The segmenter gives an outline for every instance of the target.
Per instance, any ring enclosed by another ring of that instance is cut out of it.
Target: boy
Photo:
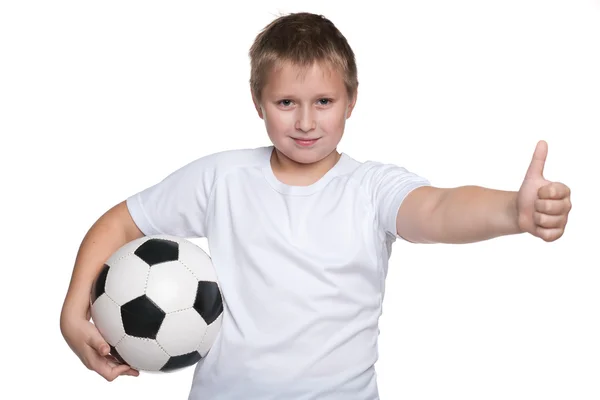
[[[313,14],[299,13],[277,18],[258,35],[251,49],[251,91],[257,113],[263,119],[273,147],[227,151],[202,157],[182,167],[160,182],[114,206],[93,225],[81,244],[61,317],[61,329],[66,340],[85,365],[110,381],[121,375],[138,375],[137,370],[115,364],[108,353],[109,347],[89,321],[89,287],[104,262],[118,247],[143,235],[163,233],[188,237],[206,237],[224,296],[225,306],[223,325],[214,347],[196,367],[189,399],[251,400],[312,399],[366,400],[379,398],[374,367],[377,357],[378,324],[391,245],[398,238],[417,243],[466,243],[525,232],[551,242],[562,236],[571,206],[568,186],[547,181],[542,176],[547,146],[540,142],[518,193],[469,186],[450,189],[433,188],[427,180],[398,166],[373,162],[359,162],[336,150],[357,98],[357,73],[353,52],[343,36],[329,20]]]

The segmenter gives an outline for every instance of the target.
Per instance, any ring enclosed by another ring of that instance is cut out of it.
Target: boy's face
[[[334,152],[343,135],[346,120],[350,116],[356,100],[356,94],[350,100],[342,76],[336,69],[323,67],[316,63],[311,68],[301,69],[287,62],[283,67],[272,71],[262,92],[262,100],[260,104],[254,99],[255,105],[259,115],[265,122],[267,132],[274,146],[288,158],[298,163],[307,164],[321,161]]]

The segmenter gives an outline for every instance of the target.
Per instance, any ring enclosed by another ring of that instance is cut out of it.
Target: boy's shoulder
[[[347,172],[354,179],[362,180],[383,174],[396,173],[405,173],[409,171],[401,165],[392,162],[372,159],[360,160],[352,157],[345,153],[343,153],[348,165]]]
[[[186,164],[185,169],[199,171],[212,171],[220,174],[242,168],[250,168],[262,165],[269,156],[270,152],[269,145],[262,147],[233,149],[220,151],[201,156]]]
[[[229,167],[258,165],[263,162],[269,156],[271,151],[271,146],[261,146],[263,147],[249,148],[243,148],[224,150],[208,154],[197,159],[196,162],[213,165],[216,167]]]

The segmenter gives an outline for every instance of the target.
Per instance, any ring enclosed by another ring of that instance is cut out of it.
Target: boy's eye
[[[293,103],[293,101],[288,99],[284,99],[279,101],[278,104],[282,106],[287,107],[291,106]],[[324,106],[329,105],[332,101],[333,100],[326,98],[322,98],[324,99],[319,99],[318,102],[319,105]]]

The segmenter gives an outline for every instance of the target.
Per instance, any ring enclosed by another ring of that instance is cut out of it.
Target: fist
[[[571,192],[569,187],[562,183],[549,181],[544,178],[543,171],[545,165],[548,149],[547,142],[540,141],[537,145],[532,159],[517,197],[517,206],[518,224],[520,229],[542,239],[547,242],[554,241],[561,237],[564,233],[570,211],[572,207],[571,200]]]

